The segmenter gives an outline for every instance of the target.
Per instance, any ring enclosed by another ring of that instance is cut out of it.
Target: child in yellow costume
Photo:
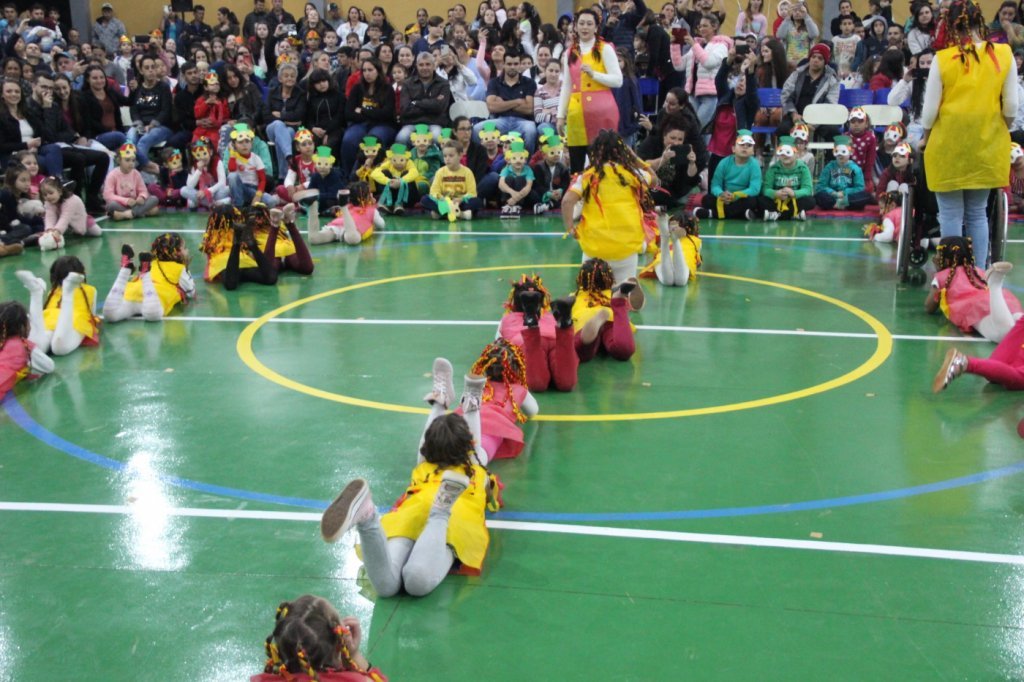
[[[50,266],[50,290],[44,303],[43,296],[46,289],[46,282],[28,271],[17,271],[16,276],[30,293],[29,315],[30,319],[29,339],[43,352],[49,352],[55,355],[67,355],[81,345],[94,346],[99,344],[99,318],[95,315],[96,289],[85,283],[85,267],[79,259],[73,256],[61,256]]]
[[[634,278],[614,286],[612,270],[606,260],[592,259],[583,263],[577,277],[577,289],[572,310],[573,323],[576,332],[574,345],[580,362],[587,362],[601,352],[621,361],[627,360],[635,353],[634,329],[627,316],[631,309],[638,310],[643,306],[644,295]]]
[[[396,142],[387,153],[387,159],[371,173],[371,178],[382,188],[379,200],[379,205],[382,212],[403,215],[407,207],[414,205],[418,198],[417,182],[421,177],[416,167],[412,162],[409,150],[405,145]]]
[[[480,574],[490,538],[485,523],[485,510],[501,505],[495,496],[499,484],[479,462],[473,443],[481,443],[480,412],[486,378],[476,375],[467,375],[461,404],[463,415],[446,413],[454,394],[451,363],[439,357],[433,367],[433,389],[425,398],[431,408],[419,450],[418,465],[413,469],[410,485],[388,513],[380,516],[373,504],[368,483],[360,478],[348,484],[323,514],[320,531],[327,542],[334,542],[354,526],[357,530],[366,572],[377,593],[384,598],[395,595],[402,589],[414,597],[429,594],[453,569],[463,573]]]
[[[646,163],[639,159],[615,131],[603,131],[590,147],[590,167],[576,179],[565,194],[562,203],[562,213],[566,231],[576,237],[583,251],[583,261],[599,258],[609,263],[614,274],[615,282],[622,282],[637,275],[638,254],[644,250],[647,237],[645,230],[645,213],[652,208],[649,193],[653,177]],[[574,210],[578,203],[582,203],[581,221],[574,226]]]
[[[135,253],[129,244],[122,245],[121,268],[103,306],[104,319],[108,322],[117,322],[140,314],[145,321],[155,321],[168,314],[178,303],[185,303],[195,295],[195,285],[187,268],[189,253],[182,237],[176,233],[166,233],[157,237],[152,243],[150,251],[139,254],[139,277],[129,280],[135,268],[132,262]]]
[[[691,281],[697,279],[697,271],[702,264],[701,247],[701,240],[699,236],[699,219],[679,213],[674,215],[659,214],[657,219],[659,227],[660,248],[654,259],[640,273],[641,278],[656,278],[665,286],[685,286]]]
[[[382,145],[376,137],[368,136],[363,138],[360,143],[355,165],[352,175],[354,179],[365,182],[369,185],[371,192],[377,194],[379,189],[376,183],[371,177],[374,170],[386,161]]]

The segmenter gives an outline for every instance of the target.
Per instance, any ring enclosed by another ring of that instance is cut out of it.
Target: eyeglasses
[[[461,126],[457,128],[456,129],[457,132],[471,132],[472,130],[472,126]]]

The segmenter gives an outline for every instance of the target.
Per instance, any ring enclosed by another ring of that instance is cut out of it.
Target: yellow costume
[[[579,332],[592,317],[599,311],[603,309],[609,311],[608,322],[614,321],[614,311],[609,304],[596,303],[592,293],[580,290],[577,290],[572,310],[572,317],[574,325],[574,331]],[[606,299],[610,300],[612,294],[611,290],[606,290],[602,293]],[[635,331],[635,325],[630,323],[631,330]]]
[[[155,290],[161,301],[165,315],[171,312],[175,306],[182,301],[181,293],[177,286],[185,266],[180,263],[172,261],[155,261],[151,263],[150,274]],[[141,279],[137,278],[129,282],[125,287],[124,301],[141,303],[143,299],[143,289]]]
[[[928,186],[932,191],[941,192],[1002,187],[1007,184],[1010,170],[1008,155],[1002,151],[1009,147],[1010,141],[1008,129],[1002,114],[1001,93],[1013,59],[1011,48],[1004,44],[995,44],[991,55],[984,45],[977,50],[977,60],[970,54],[961,62],[959,48],[953,47],[938,51],[933,65],[939,69],[943,85],[941,104],[924,153]]]
[[[211,281],[220,275],[226,267],[230,253],[233,237],[232,233],[224,231],[220,236],[220,240],[214,248],[214,253],[208,256],[208,262],[204,279]],[[279,227],[277,239],[275,243],[275,257],[283,258],[296,253],[295,246],[284,227]],[[256,262],[244,246],[240,249],[239,269],[258,267]],[[269,233],[263,230],[254,230],[254,236],[261,251],[265,248]]]
[[[83,283],[74,294],[73,311],[73,327],[79,334],[88,339],[97,340],[99,332],[99,318],[95,316],[93,312],[96,301],[96,289],[90,285]],[[43,311],[44,323],[47,330],[52,331],[56,329],[60,311],[62,296],[62,288],[58,287],[54,293],[47,302]]]
[[[594,49],[586,52],[573,62],[567,57],[567,77],[571,86],[571,92],[566,110],[566,145],[571,146],[589,146],[602,129],[617,131],[619,121],[619,110],[612,90],[581,70],[583,66],[590,66],[596,73],[606,74],[603,56],[600,60],[594,57],[593,52],[603,53],[607,44],[599,39],[595,44]]]
[[[489,543],[489,536],[485,523],[485,512],[488,502],[487,484],[488,474],[481,466],[472,465],[473,475],[470,485],[453,504],[447,535],[447,542],[454,550],[457,559],[465,566],[478,571],[482,566]],[[463,467],[442,467],[428,462],[422,462],[413,470],[409,487],[392,509],[381,517],[382,526],[387,537],[406,537],[414,540],[418,538],[425,525],[444,472],[450,469],[464,474]]]
[[[644,218],[640,201],[640,193],[648,190],[635,174],[622,166],[614,163],[603,166],[604,177],[599,180],[596,168],[590,168],[582,174],[580,194],[589,186],[589,197],[584,200],[581,220],[576,230],[577,238],[584,253],[591,257],[611,261],[619,260],[641,252],[645,239],[643,224]]]
[[[685,262],[689,271],[689,281],[695,281],[698,275],[697,271],[702,262],[701,253],[701,246],[702,242],[700,238],[695,236],[685,236],[680,239],[680,243],[682,247]],[[661,263],[662,259],[662,252],[659,250],[654,259],[640,272],[639,277],[646,278],[656,278],[655,267]]]

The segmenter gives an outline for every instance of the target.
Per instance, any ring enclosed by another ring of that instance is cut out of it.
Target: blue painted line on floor
[[[752,516],[827,509],[895,500],[969,486],[1018,474],[1024,471],[1024,460],[1004,467],[937,482],[886,491],[808,501],[754,506],[655,512],[563,513],[547,512],[507,511],[489,514],[491,519],[549,522],[615,522],[701,519]],[[82,461],[114,471],[122,471],[127,467],[125,463],[100,455],[68,441],[45,428],[33,419],[10,392],[0,404],[15,424],[43,443]],[[317,510],[326,509],[327,501],[277,495],[205,483],[170,475],[160,475],[158,479],[169,485],[230,498]]]

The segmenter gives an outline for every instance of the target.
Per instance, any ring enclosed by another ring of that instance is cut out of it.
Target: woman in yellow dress
[[[937,51],[929,72],[921,118],[925,134],[923,140],[927,185],[937,196],[941,237],[967,236],[972,239],[978,265],[984,269],[988,263],[989,233],[986,206],[990,190],[1009,184],[1009,158],[1005,151],[1010,145],[1008,125],[1017,113],[1017,70],[1010,46],[988,42],[986,24],[981,7],[971,0],[954,0],[940,29],[938,41],[944,38],[946,47]]]
[[[602,130],[618,131],[619,111],[612,89],[622,86],[623,79],[614,46],[599,37],[600,18],[593,10],[585,9],[578,12],[576,17],[574,42],[563,58],[563,80],[556,122],[559,133],[566,137],[570,158],[571,172],[582,172],[588,147]]]
[[[46,290],[46,282],[28,271],[17,271],[16,276],[30,293],[30,304],[29,308],[30,326],[29,338],[41,351],[60,356],[67,355],[82,345],[94,346],[99,344],[99,318],[95,315],[96,289],[85,283],[85,267],[79,259],[73,256],[61,256],[50,266],[50,289],[44,302],[43,295]]]
[[[140,314],[145,321],[155,321],[170,313],[178,303],[185,303],[195,295],[195,284],[187,268],[189,253],[182,237],[176,233],[164,233],[153,241],[149,252],[139,253],[139,277],[130,279],[134,269],[132,261],[134,254],[132,247],[126,244],[122,245],[121,268],[103,306],[104,321],[117,322]]]
[[[323,513],[320,532],[327,542],[335,542],[354,526],[357,531],[366,572],[377,593],[383,597],[395,596],[401,589],[414,596],[423,596],[435,589],[449,572],[479,575],[490,542],[485,522],[485,510],[497,510],[497,482],[480,463],[486,456],[478,457],[474,445],[481,442],[480,410],[486,378],[478,375],[466,375],[461,405],[463,415],[446,412],[454,395],[451,364],[443,358],[436,358],[433,369],[433,390],[425,396],[431,410],[420,444],[417,466],[413,469],[409,486],[389,512],[381,516],[373,505],[368,482],[361,478],[350,482]]]

